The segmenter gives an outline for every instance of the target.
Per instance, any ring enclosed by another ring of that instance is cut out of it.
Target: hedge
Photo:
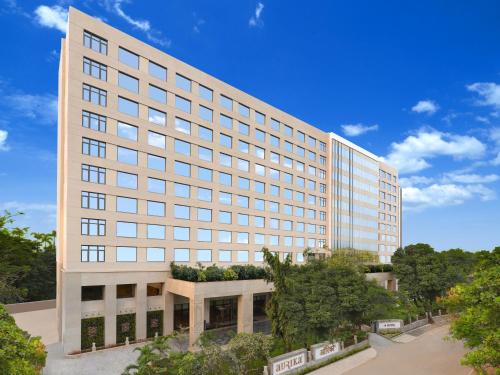
[[[163,310],[157,310],[155,311],[148,311],[147,314],[147,338],[153,338],[157,332],[159,337],[163,335]]]
[[[393,270],[393,265],[391,264],[371,264],[365,266],[365,273],[369,273],[386,272],[392,272]]]
[[[261,267],[257,267],[253,265],[233,265],[226,268],[220,267],[214,264],[205,268],[200,265],[197,268],[185,265],[178,265],[174,263],[171,263],[171,271],[173,279],[178,279],[186,281],[195,282],[226,281],[224,280],[243,280],[264,279],[266,276],[266,270]]]
[[[81,350],[88,350],[92,349],[92,343],[95,342],[96,348],[104,347],[104,325],[105,327],[104,317],[97,317],[93,318],[81,319]]]
[[[126,342],[126,337],[128,337],[130,342],[136,341],[136,313],[131,314],[125,314],[117,315],[116,320],[116,343],[121,344]]]

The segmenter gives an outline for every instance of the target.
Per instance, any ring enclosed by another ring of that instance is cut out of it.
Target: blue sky
[[[0,209],[26,212],[19,222],[41,232],[55,228],[56,176],[56,113],[58,52],[65,25],[66,9],[70,4],[184,61],[322,129],[340,134],[398,166],[404,190],[404,243],[426,242],[441,250],[459,246],[470,250],[489,249],[500,244],[500,66],[500,4],[496,1],[315,1],[306,3],[291,1],[162,1],[114,0],[91,0],[51,2],[0,0],[0,28],[4,53],[0,64]]]

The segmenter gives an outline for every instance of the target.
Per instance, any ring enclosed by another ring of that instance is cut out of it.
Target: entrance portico
[[[207,323],[211,321],[209,318],[210,310],[210,299],[216,299],[227,298],[228,300],[234,298],[237,302],[236,313],[237,333],[245,332],[249,333],[253,332],[253,312],[254,308],[253,303],[255,294],[270,293],[273,288],[273,284],[261,279],[255,280],[241,280],[209,282],[192,282],[175,279],[168,279],[166,283],[166,299],[173,300],[175,295],[182,296],[189,300],[189,347],[191,348],[205,328]],[[174,328],[174,322],[173,317],[166,322],[166,334],[170,333]]]

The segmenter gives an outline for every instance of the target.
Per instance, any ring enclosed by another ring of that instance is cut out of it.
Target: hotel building
[[[124,328],[130,340],[141,340],[154,334],[165,334],[182,325],[188,326],[191,344],[203,329],[233,324],[241,331],[250,332],[272,286],[260,280],[191,283],[170,278],[170,263],[195,265],[199,262],[205,265],[263,264],[262,246],[298,263],[304,262],[304,248],[325,254],[328,248],[353,248],[377,252],[382,263],[389,263],[391,255],[401,243],[401,201],[397,170],[381,161],[378,157],[335,134],[322,131],[75,9],[70,7],[67,33],[61,44],[59,80],[58,169],[58,303],[59,327],[66,354],[89,348],[88,335],[100,346],[111,346],[124,341]]]

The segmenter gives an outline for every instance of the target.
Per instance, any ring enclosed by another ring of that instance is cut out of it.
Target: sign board
[[[400,320],[384,320],[380,321],[381,320],[377,321],[377,328],[378,330],[397,329],[401,329],[403,326],[403,322]]]
[[[328,357],[333,355],[337,353],[341,350],[340,343],[338,342],[330,343],[332,342],[326,342],[318,344],[311,346],[311,353],[314,360],[316,360]]]
[[[304,366],[307,362],[307,349],[301,349],[296,351],[284,354],[277,357],[271,358],[269,362],[270,375],[279,375],[286,374],[292,371],[300,368]]]

